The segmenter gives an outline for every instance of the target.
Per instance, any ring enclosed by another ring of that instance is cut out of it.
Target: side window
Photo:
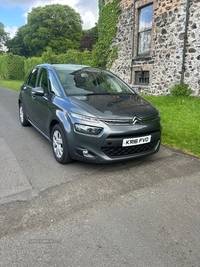
[[[153,8],[153,4],[150,4],[150,5],[143,7],[139,9],[139,21],[138,26],[139,24],[138,31],[138,49],[137,53],[139,56],[142,55],[148,55],[150,54],[151,40],[152,24]]]
[[[33,87],[37,86],[36,85],[37,78],[38,68],[37,70],[36,68],[32,70],[28,77],[27,82],[26,82],[28,86]]]
[[[49,75],[49,77],[50,91],[56,95],[59,96],[61,95],[58,84],[54,76],[50,70]]]
[[[46,68],[41,68],[39,75],[38,84],[38,86],[43,88],[45,93],[48,93],[48,74]]]

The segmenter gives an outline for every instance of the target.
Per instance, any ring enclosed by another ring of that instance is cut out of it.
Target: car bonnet
[[[77,105],[89,113],[100,118],[121,118],[119,119],[127,118],[131,118],[136,115],[142,119],[158,115],[157,109],[151,104],[147,101],[136,94],[126,94],[122,95],[118,94],[107,94],[105,95],[98,95],[76,96],[72,96],[68,97],[70,101]]]

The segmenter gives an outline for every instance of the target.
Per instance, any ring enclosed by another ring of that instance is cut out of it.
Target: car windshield
[[[73,69],[71,70],[63,68],[55,68],[58,76],[67,95],[75,95],[106,94],[134,94],[135,92],[127,85],[121,80],[109,71],[98,69],[96,68],[86,67],[76,70]]]

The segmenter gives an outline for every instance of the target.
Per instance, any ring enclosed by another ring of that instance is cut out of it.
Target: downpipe
[[[181,77],[180,83],[181,85],[184,84],[184,78],[185,70],[185,66],[186,50],[187,41],[188,29],[189,14],[190,0],[187,0],[186,5],[186,13],[185,28],[184,38],[183,51],[182,62]]]

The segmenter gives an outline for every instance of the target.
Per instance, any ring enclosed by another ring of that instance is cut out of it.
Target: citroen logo
[[[133,125],[137,123],[140,123],[140,119],[136,116],[134,116],[132,121],[133,123]]]

